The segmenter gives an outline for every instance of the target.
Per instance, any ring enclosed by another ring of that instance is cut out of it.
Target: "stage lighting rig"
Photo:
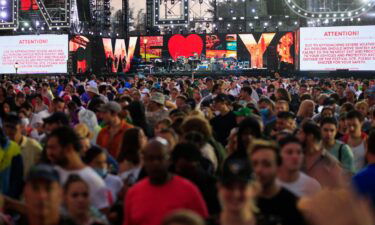
[[[337,0],[337,4],[331,0],[330,4],[336,4],[336,8],[330,9],[323,7],[314,7],[324,11],[311,10],[307,7],[303,7],[298,3],[294,0],[284,0],[285,4],[289,7],[290,10],[299,16],[303,18],[310,19],[324,18],[329,20],[338,19],[345,20],[349,20],[360,17],[365,14],[372,9],[375,5],[375,1],[371,0],[367,0],[363,1],[361,0],[353,1],[352,0],[350,4],[354,7],[349,7],[344,10],[337,6],[341,4]]]

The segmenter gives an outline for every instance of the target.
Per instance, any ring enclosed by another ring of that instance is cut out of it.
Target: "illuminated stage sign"
[[[219,59],[231,59],[249,63],[249,68],[269,68],[274,67],[280,64],[294,65],[294,33],[290,32],[281,32],[279,33],[230,34],[210,34],[204,35],[192,34],[184,36],[180,34],[165,36],[151,36],[131,37],[127,39],[113,39],[88,36],[73,36],[70,40],[70,50],[73,55],[73,72],[84,72],[91,71],[95,73],[104,72],[129,72],[134,64],[147,61],[171,59],[176,60],[180,58],[185,59],[191,57],[202,57],[208,60],[212,58]]]

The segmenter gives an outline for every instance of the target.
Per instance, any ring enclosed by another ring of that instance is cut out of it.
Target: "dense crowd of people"
[[[61,225],[75,224],[80,225],[114,224],[133,225],[303,225],[374,225],[375,206],[375,80],[353,79],[332,79],[262,78],[229,76],[222,78],[128,77],[122,78],[92,76],[84,80],[73,77],[13,79],[0,80],[0,171],[1,211],[0,220],[2,224]]]

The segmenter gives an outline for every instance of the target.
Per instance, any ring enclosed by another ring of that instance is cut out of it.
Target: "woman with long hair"
[[[314,101],[309,99],[307,99],[303,101],[302,102],[297,113],[297,123],[300,124],[304,121],[308,120],[313,118],[314,115],[315,105]]]
[[[120,177],[128,184],[133,184],[137,180],[140,173],[142,164],[141,163],[141,157],[140,157],[142,149],[144,148],[147,143],[147,138],[144,133],[142,129],[135,127],[136,128],[131,128],[125,131],[124,136],[123,134],[122,144],[118,159],[120,169],[119,170]]]

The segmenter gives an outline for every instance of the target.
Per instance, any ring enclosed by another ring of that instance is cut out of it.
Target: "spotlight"
[[[8,14],[7,16],[7,12],[3,11],[0,13],[0,17],[4,19],[7,18]]]

